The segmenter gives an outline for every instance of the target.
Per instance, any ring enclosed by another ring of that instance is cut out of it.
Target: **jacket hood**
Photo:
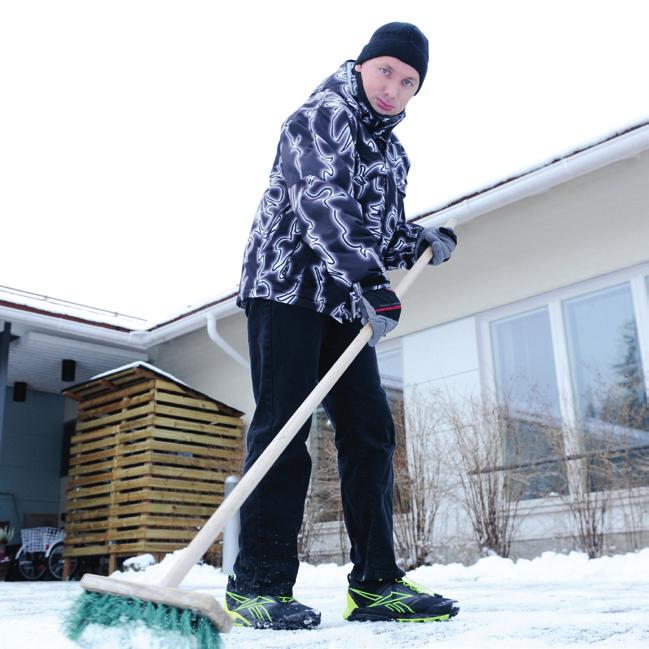
[[[312,96],[324,92],[332,92],[340,96],[363,124],[376,136],[386,142],[393,128],[405,118],[405,111],[393,116],[389,115],[383,116],[376,112],[364,99],[364,93],[359,86],[360,81],[354,71],[355,60],[348,60],[342,64],[334,74],[326,78],[313,92]]]

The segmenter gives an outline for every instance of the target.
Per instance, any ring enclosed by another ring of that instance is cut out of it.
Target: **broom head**
[[[94,623],[110,626],[120,626],[128,622],[140,621],[156,631],[177,631],[186,636],[194,636],[205,645],[218,646],[218,632],[228,632],[233,624],[232,620],[214,598],[206,594],[149,584],[134,583],[86,573],[81,581],[81,586],[85,590],[73,612],[67,618],[67,635],[75,641],[87,625]]]

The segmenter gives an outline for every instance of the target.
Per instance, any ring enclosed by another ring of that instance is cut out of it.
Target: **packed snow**
[[[309,631],[281,631],[236,629],[222,636],[224,649],[389,649],[403,647],[410,649],[516,649],[552,647],[617,647],[631,649],[649,648],[649,552],[648,548],[639,552],[591,560],[579,552],[566,555],[548,552],[535,559],[514,561],[497,557],[484,558],[471,566],[456,564],[421,567],[408,574],[415,581],[461,601],[461,613],[451,621],[428,624],[353,623],[342,620],[348,566],[302,564],[294,593],[298,599],[322,610],[322,624],[318,629]],[[81,590],[78,582],[0,582],[0,645],[13,649],[73,649],[77,646],[64,637],[60,629],[61,617]],[[117,630],[91,626],[82,636],[81,645],[89,649],[159,649],[175,647],[174,639],[154,637],[144,627]],[[209,565],[194,566],[182,587],[212,594],[222,603],[227,577]],[[133,560],[129,571],[113,575],[140,582],[156,582],[168,568],[173,557],[167,556],[161,564],[151,565],[149,557]]]

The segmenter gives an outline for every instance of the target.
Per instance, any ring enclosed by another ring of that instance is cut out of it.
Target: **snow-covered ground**
[[[288,632],[236,629],[222,636],[225,649],[387,649],[405,647],[409,649],[518,649],[546,647],[618,647],[626,649],[647,649],[649,645],[649,548],[637,553],[591,560],[578,553],[567,555],[547,553],[536,559],[513,561],[496,557],[486,558],[469,567],[457,564],[419,568],[408,575],[416,581],[459,600],[462,608],[460,615],[448,622],[425,624],[352,623],[342,620],[347,568],[333,565],[302,565],[295,591],[297,598],[322,610],[322,624],[317,630]],[[78,583],[20,583],[0,583],[0,647],[11,649],[73,649],[78,646],[64,638],[59,626],[62,614],[81,590]],[[137,629],[126,638],[123,632],[95,627],[87,630],[81,645],[94,649],[142,649],[174,647],[172,639],[154,639],[145,629]],[[226,578],[217,570],[205,565],[194,567],[182,586],[213,594],[219,601],[223,600]],[[128,572],[123,577],[145,581],[156,581],[166,568],[169,557],[162,564],[152,566],[142,572]]]

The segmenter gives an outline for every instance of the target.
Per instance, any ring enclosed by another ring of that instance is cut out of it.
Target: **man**
[[[259,205],[245,252],[238,304],[246,309],[253,388],[256,408],[248,433],[244,471],[249,468],[365,324],[371,322],[374,335],[322,403],[335,431],[345,523],[351,542],[352,571],[349,577],[348,604],[343,616],[349,620],[426,621],[453,617],[459,610],[455,601],[428,592],[408,581],[396,563],[393,549],[392,462],[395,440],[393,422],[379,376],[374,346],[399,320],[401,305],[390,285],[386,270],[411,267],[425,248],[432,245],[434,266],[448,260],[457,242],[452,230],[427,228],[405,222],[403,207],[409,160],[392,130],[405,116],[405,107],[422,86],[428,66],[428,40],[416,26],[406,23],[390,23],[378,28],[355,61],[347,61],[315,90],[306,103],[284,122],[268,188]],[[320,613],[294,600],[292,592],[298,569],[297,543],[312,464],[306,447],[309,419],[241,509],[240,551],[227,587],[226,607],[238,625],[284,629],[310,628],[320,623]]]

